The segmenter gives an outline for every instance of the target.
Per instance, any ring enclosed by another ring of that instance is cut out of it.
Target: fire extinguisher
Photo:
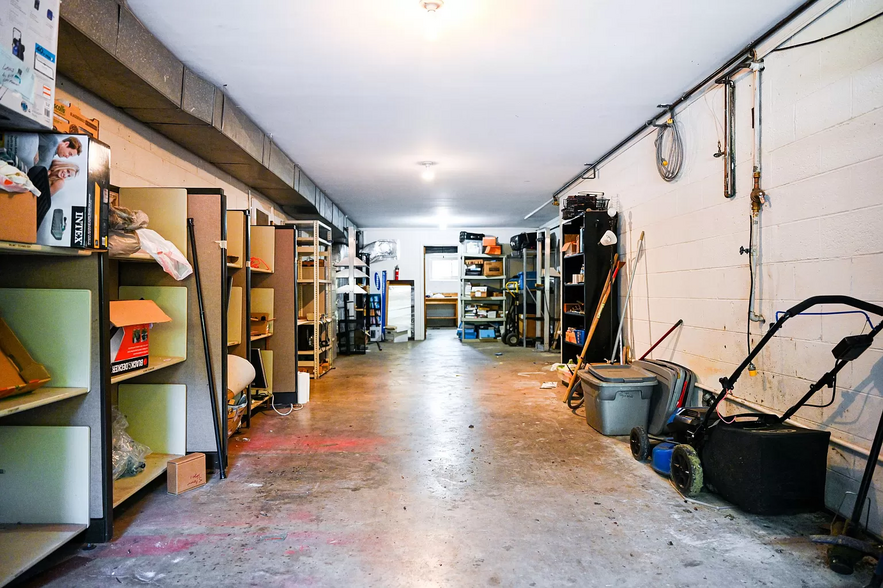
[[[398,265],[396,265],[394,271],[394,278],[397,282],[399,280],[399,276],[400,274]]]

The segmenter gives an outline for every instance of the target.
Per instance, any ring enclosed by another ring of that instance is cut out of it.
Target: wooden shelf
[[[505,318],[475,318],[463,317],[462,320],[464,322],[473,322],[477,323],[484,322],[504,322]]]
[[[146,466],[144,470],[136,476],[118,479],[113,482],[113,507],[115,508],[162,474],[166,472],[168,461],[182,455],[153,453],[145,458]]]
[[[274,333],[264,333],[266,334],[257,335],[253,335],[250,337],[250,341],[254,342],[259,340],[264,339],[271,337]]]
[[[268,274],[272,274],[275,273],[271,270],[269,270],[261,268],[251,268],[251,272],[253,273]]]
[[[502,302],[506,299],[503,297],[491,297],[489,298],[485,297],[473,298],[465,297],[461,297],[460,300],[463,301],[491,302]]]
[[[298,284],[313,284],[315,280],[297,280]],[[316,281],[320,284],[329,284],[332,282],[329,280],[318,280]]]
[[[243,267],[242,263],[236,262],[231,262],[227,261],[227,267],[231,269],[242,269]]]
[[[0,400],[0,417],[6,416],[17,413],[88,393],[88,388],[63,388],[41,387],[33,392],[6,398]]]
[[[87,526],[83,524],[0,524],[0,586],[5,586],[26,571],[85,530]]]
[[[125,262],[155,262],[154,258],[145,252],[141,251],[125,256],[110,256],[110,260]]]
[[[581,251],[580,253],[576,253],[565,255],[564,258],[565,260],[577,258],[579,257],[583,257],[584,254]]]
[[[0,252],[8,253],[23,254],[51,255],[58,256],[89,256],[93,251],[100,252],[96,250],[89,250],[61,247],[56,247],[38,244],[23,243],[6,241],[0,241]]]
[[[483,276],[463,276],[461,279],[464,281],[487,280],[507,280],[506,276],[489,277]]]
[[[503,255],[476,254],[462,254],[462,258],[479,259],[502,259],[506,257]]]
[[[124,381],[174,365],[186,361],[186,358],[182,357],[149,356],[148,367],[125,373],[116,375],[111,377],[111,384],[115,384]]]
[[[315,240],[311,237],[298,237],[296,242],[300,243],[313,244]],[[319,238],[317,242],[321,245],[330,246],[331,244],[329,241]]]
[[[314,350],[298,350],[298,355],[312,355],[314,354]],[[319,353],[323,353],[331,349],[331,345],[328,345],[323,347],[318,350]],[[302,363],[304,362],[300,362],[298,363]]]
[[[257,400],[253,400],[250,408],[252,411],[261,406],[265,404],[270,400],[271,396],[267,396],[265,397]]]
[[[235,341],[231,342],[228,342],[226,346],[231,347],[239,345],[242,342],[240,341]]]

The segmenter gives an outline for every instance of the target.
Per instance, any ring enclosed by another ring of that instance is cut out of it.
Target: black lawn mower
[[[666,427],[667,438],[654,438],[655,447],[643,427],[633,428],[630,441],[633,457],[642,461],[652,454],[654,469],[660,471],[669,470],[671,479],[680,492],[687,496],[696,495],[704,486],[748,512],[767,515],[817,511],[824,508],[824,498],[828,443],[831,433],[792,426],[786,422],[803,406],[828,406],[834,399],[827,405],[806,405],[821,388],[830,387],[835,395],[837,374],[870,347],[875,337],[883,328],[883,322],[874,325],[867,313],[883,316],[883,307],[846,296],[818,296],[807,299],[784,312],[731,375],[720,379],[722,388],[708,407],[680,408],[672,415]],[[761,413],[745,413],[725,418],[718,410],[719,405],[732,391],[741,374],[788,320],[816,305],[847,305],[864,314],[871,328],[869,332],[845,337],[833,348],[834,366],[809,388],[808,392],[781,416]],[[829,565],[838,573],[851,573],[853,565],[865,554],[853,546],[860,531],[860,519],[883,440],[883,414],[874,440],[851,518],[831,532],[843,536],[839,542],[833,539],[818,542],[833,544],[829,552]]]

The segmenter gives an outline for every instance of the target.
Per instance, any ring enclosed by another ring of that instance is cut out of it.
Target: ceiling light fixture
[[[423,161],[418,163],[419,165],[424,166],[424,170],[421,174],[422,179],[427,182],[432,182],[435,178],[435,173],[432,167],[438,164],[432,161]]]
[[[427,11],[425,29],[426,40],[435,41],[438,37],[437,11],[444,5],[444,0],[420,0],[420,6]]]

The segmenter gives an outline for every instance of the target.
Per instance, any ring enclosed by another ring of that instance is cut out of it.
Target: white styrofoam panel
[[[91,352],[92,319],[91,314],[91,294],[90,290],[18,289],[0,289],[0,314],[35,360],[44,365],[52,378],[50,385],[54,387],[71,387],[90,388],[92,363]]]
[[[89,427],[72,427],[46,426],[24,427],[0,427],[0,469],[3,473],[0,477],[0,524],[89,524],[90,431]]]

